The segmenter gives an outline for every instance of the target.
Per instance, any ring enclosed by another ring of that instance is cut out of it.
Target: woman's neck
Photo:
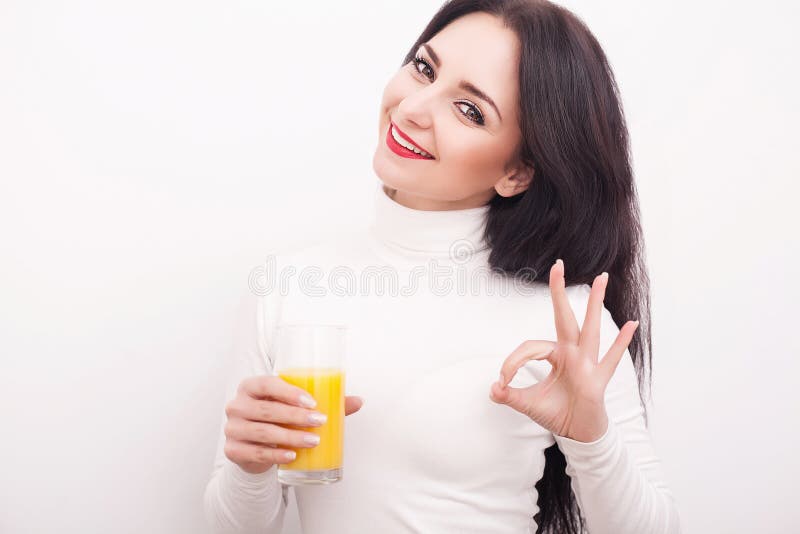
[[[429,210],[410,208],[396,201],[392,195],[397,196],[398,192],[378,182],[375,189],[375,209],[372,227],[373,235],[381,242],[389,246],[396,252],[416,259],[433,258],[449,258],[455,254],[459,256],[453,261],[460,261],[462,255],[486,249],[484,234],[489,205],[484,205],[471,208],[456,209]]]

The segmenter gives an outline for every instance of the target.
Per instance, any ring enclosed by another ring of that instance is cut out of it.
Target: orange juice
[[[291,425],[282,425],[289,428],[320,435],[320,442],[316,447],[293,449],[298,455],[292,462],[278,465],[280,470],[321,471],[340,468],[343,464],[344,430],[345,409],[344,404],[345,379],[343,370],[339,368],[309,367],[293,367],[280,370],[279,376],[288,383],[306,390],[318,402],[314,410],[327,415],[327,420],[323,425],[315,427],[299,427]]]

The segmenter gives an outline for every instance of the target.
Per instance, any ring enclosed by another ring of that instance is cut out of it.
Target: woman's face
[[[511,161],[520,142],[521,134],[518,124],[518,79],[519,43],[515,33],[503,26],[500,18],[479,11],[454,20],[416,51],[417,57],[399,70],[386,85],[382,97],[379,125],[379,142],[373,158],[374,171],[388,188],[395,190],[392,197],[399,203],[417,209],[431,210],[460,209],[484,205],[497,193],[507,197],[523,191],[529,183],[533,171]],[[420,157],[401,147],[393,138],[393,125],[417,147],[429,153],[430,157]],[[470,86],[475,88],[487,98],[480,97]]]

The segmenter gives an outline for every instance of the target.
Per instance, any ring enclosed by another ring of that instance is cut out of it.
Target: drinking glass
[[[329,484],[341,480],[343,473],[343,460],[345,409],[345,360],[347,327],[341,324],[299,323],[284,323],[276,328],[276,344],[274,373],[287,382],[306,390],[317,402],[315,410],[326,415],[328,420],[322,425],[315,427],[301,427],[285,424],[284,427],[314,433],[320,436],[320,443],[316,447],[293,449],[297,456],[292,462],[278,465],[278,478],[282,483],[292,485]]]

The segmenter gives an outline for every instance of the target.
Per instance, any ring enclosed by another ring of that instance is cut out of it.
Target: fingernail
[[[320,442],[320,436],[312,434],[308,434],[303,437],[304,442],[307,444],[314,445],[318,445]]]
[[[608,278],[608,273],[606,272],[604,272],[600,274],[602,278],[605,282]]]
[[[309,408],[313,408],[316,407],[316,401],[311,397],[307,395],[303,394],[304,395],[301,395],[299,400],[302,405]]]
[[[637,321],[634,321],[634,326],[637,327],[638,327],[639,323],[638,319]]]
[[[323,424],[327,421],[327,417],[325,414],[317,413],[311,413],[313,414],[309,414],[308,419],[310,423],[322,425]]]
[[[499,379],[498,383],[501,388],[504,387],[505,381],[504,377],[502,373],[499,374]]]
[[[557,259],[556,262],[556,264],[563,264],[563,261],[561,259]]]
[[[288,451],[284,453],[285,458],[290,461],[295,459],[296,457],[296,453],[293,451]]]

